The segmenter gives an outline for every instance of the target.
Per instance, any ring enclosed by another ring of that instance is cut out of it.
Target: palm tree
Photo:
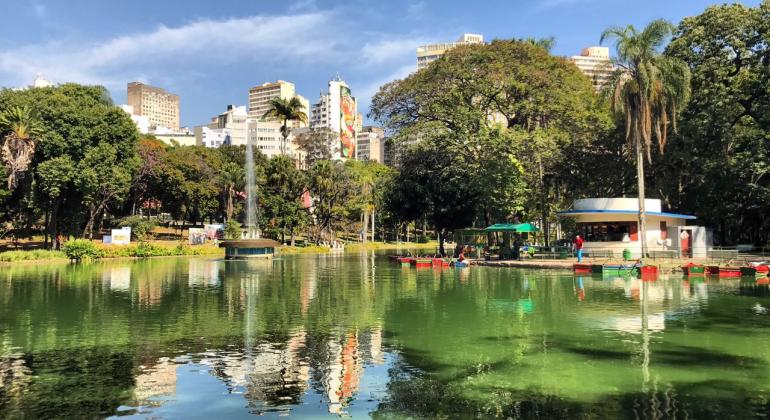
[[[20,174],[27,170],[35,150],[35,142],[43,132],[42,125],[31,108],[15,106],[0,112],[0,132],[5,134],[4,141],[0,153],[0,157],[8,172],[7,184],[9,189],[15,188]]]
[[[618,66],[611,82],[607,87],[612,109],[626,120],[626,139],[630,147],[634,147],[636,156],[639,199],[639,225],[642,256],[647,257],[647,249],[645,223],[644,154],[652,164],[653,137],[656,141],[659,153],[664,153],[669,125],[676,131],[677,115],[689,98],[690,88],[690,73],[685,63],[677,59],[663,55],[659,51],[676,27],[664,20],[655,20],[647,25],[642,32],[638,32],[631,24],[626,27],[611,27],[604,31],[600,39],[600,43],[609,38],[615,38],[617,55],[613,62]]]
[[[281,148],[281,154],[285,154],[285,145],[290,132],[288,125],[288,121],[296,120],[307,124],[308,115],[303,110],[304,106],[297,96],[288,100],[281,98],[274,98],[269,101],[269,108],[262,117],[265,119],[276,119],[282,122],[281,133],[283,137]]]
[[[226,217],[228,221],[233,218],[234,208],[234,199],[238,190],[242,190],[244,188],[245,180],[245,170],[238,164],[230,162],[221,169],[218,179],[220,185],[222,189],[225,207]]]

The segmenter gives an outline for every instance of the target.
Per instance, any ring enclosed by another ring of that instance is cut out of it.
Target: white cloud
[[[380,87],[385,84],[395,80],[402,79],[408,76],[412,73],[416,71],[416,59],[410,64],[404,64],[386,76],[373,81],[361,87],[354,92],[359,104],[359,111],[365,115],[367,114],[369,105],[373,96],[378,92]]]
[[[100,83],[112,88],[125,85],[126,81],[138,77],[138,71],[149,73],[169,71],[164,66],[170,63],[191,62],[198,64],[205,62],[226,62],[238,60],[257,60],[261,63],[275,63],[287,60],[308,59],[332,59],[335,55],[335,42],[328,29],[332,22],[330,13],[308,13],[288,16],[260,16],[223,20],[202,20],[173,28],[162,26],[150,32],[118,37],[101,42],[84,45],[72,44],[62,41],[24,46],[16,49],[0,52],[0,85],[19,85],[25,83],[38,72],[42,72],[48,78],[58,82]]]
[[[363,46],[361,51],[363,62],[369,65],[375,65],[390,62],[402,62],[408,59],[415,61],[415,57],[417,47],[425,43],[424,39],[416,37],[413,38],[389,39],[372,43],[367,43]]]

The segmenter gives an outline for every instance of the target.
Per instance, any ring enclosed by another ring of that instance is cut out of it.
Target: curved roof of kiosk
[[[621,214],[636,215],[639,211],[639,202],[637,198],[632,198],[621,197],[617,198],[591,198],[575,200],[571,209],[557,213],[562,216],[571,216],[602,213],[609,214]],[[645,214],[651,216],[686,219],[691,220],[696,219],[695,216],[662,211],[661,199],[645,199]]]
[[[567,216],[602,213],[609,214],[619,214],[638,215],[638,210],[569,210],[556,213],[559,215]],[[677,218],[692,220],[696,219],[696,216],[683,214],[663,212],[653,212],[645,211],[645,215],[650,216]]]

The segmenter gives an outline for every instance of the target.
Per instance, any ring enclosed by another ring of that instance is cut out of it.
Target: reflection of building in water
[[[343,341],[341,345],[335,341],[330,341],[328,346],[331,356],[326,378],[325,382],[327,395],[329,399],[329,413],[341,413],[343,408],[347,406],[354,397],[358,390],[362,369],[359,358],[359,346],[357,332],[351,331],[344,336]]]
[[[705,283],[695,284],[692,289],[688,281],[669,280],[661,279],[654,282],[647,282],[634,278],[616,278],[610,282],[606,281],[597,281],[590,283],[592,288],[596,289],[607,288],[622,289],[625,297],[640,304],[644,304],[646,308],[646,331],[664,331],[667,317],[676,314],[697,312],[707,293]],[[610,330],[634,333],[640,333],[643,329],[642,316],[636,307],[621,307],[604,305],[600,302],[592,304],[584,301],[584,320],[593,327]]]
[[[164,294],[164,290],[168,287],[167,283],[169,279],[165,278],[157,278],[147,276],[149,277],[140,278],[136,280],[137,284],[137,289],[136,298],[140,305],[149,306],[153,306],[159,304]]]
[[[18,404],[21,399],[29,387],[32,378],[30,369],[26,366],[24,358],[21,354],[14,354],[0,358],[0,408],[7,404],[6,409],[10,409],[10,406]]]
[[[102,274],[103,283],[107,285],[111,290],[122,291],[127,291],[130,289],[131,271],[131,265],[122,265],[120,266],[113,266],[105,267]]]
[[[147,405],[158,405],[162,402],[154,399],[158,397],[175,395],[176,391],[177,377],[176,364],[167,358],[159,359],[159,363],[154,366],[143,369],[143,373],[136,376],[135,380],[134,399],[138,404]]]
[[[209,260],[199,259],[190,259],[188,267],[188,284],[191,286],[217,286],[219,283],[219,270],[222,262],[217,260]]]
[[[361,358],[364,363],[370,363],[379,365],[384,363],[384,355],[382,351],[382,328],[378,326],[379,327],[374,327],[359,334],[359,339],[361,351]]]
[[[303,279],[300,290],[300,307],[302,315],[306,315],[311,302],[315,298],[316,294],[317,279],[315,275],[309,276],[305,275]]]
[[[231,355],[226,354],[204,359],[199,363],[211,366],[213,374],[223,380],[231,393],[242,392],[250,407],[258,412],[261,405],[274,406],[299,403],[301,395],[307,387],[309,376],[309,364],[301,358],[301,353],[306,347],[306,332],[300,331],[291,336],[286,343],[262,343],[246,350],[245,354]]]

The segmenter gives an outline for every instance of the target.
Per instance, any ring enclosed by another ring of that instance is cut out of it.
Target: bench
[[[650,258],[657,259],[673,259],[678,258],[679,254],[678,250],[650,250],[649,252]]]
[[[532,258],[539,259],[563,259],[563,257],[564,253],[560,252],[547,251],[543,251],[541,252],[536,252],[533,256],[532,254]],[[571,253],[567,253],[568,257]]]
[[[594,250],[584,249],[584,255],[585,257],[596,258],[614,258],[615,256],[613,251],[611,250],[603,249],[605,250],[597,249],[599,250]]]
[[[709,258],[714,259],[720,259],[725,260],[738,259],[738,250],[711,250],[708,254]]]

